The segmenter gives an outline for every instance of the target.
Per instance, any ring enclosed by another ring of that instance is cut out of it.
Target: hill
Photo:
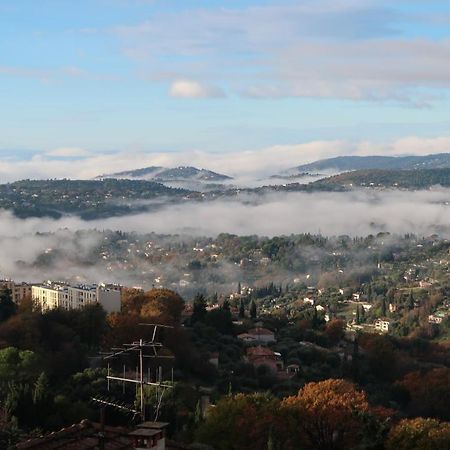
[[[299,173],[332,170],[341,172],[344,171],[361,170],[382,169],[397,169],[401,170],[424,169],[450,168],[450,153],[442,153],[440,154],[434,154],[423,156],[343,156],[320,160],[309,164],[301,165],[289,170],[288,173],[294,174]]]
[[[140,179],[151,180],[159,182],[186,181],[213,182],[215,183],[233,179],[231,177],[205,169],[200,169],[190,166],[181,166],[174,168],[166,168],[158,166],[149,167],[133,170],[120,172],[107,175],[103,175],[96,178],[121,178]]]
[[[311,183],[311,186],[319,189],[329,187],[341,188],[344,187],[379,187],[392,188],[415,189],[426,189],[432,186],[439,185],[445,187],[450,187],[450,167],[443,169],[427,169],[405,170],[361,170],[349,172],[337,175]]]
[[[145,211],[167,203],[180,201],[190,195],[195,197],[195,193],[182,189],[171,188],[152,181],[119,179],[89,180],[65,180],[26,180],[0,185],[0,208],[13,211],[16,216],[23,218],[48,216],[56,218],[69,214],[77,215],[87,220],[135,213]]]

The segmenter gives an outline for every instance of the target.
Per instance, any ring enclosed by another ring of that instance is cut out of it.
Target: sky
[[[156,163],[167,165],[190,163],[234,174],[245,172],[252,166],[268,172],[339,154],[421,154],[450,151],[450,1],[320,0],[76,0],[0,0],[0,182],[14,178],[56,176],[90,177],[118,169],[130,169]]]

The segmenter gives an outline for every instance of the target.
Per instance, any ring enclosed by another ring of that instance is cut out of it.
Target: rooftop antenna
[[[139,326],[150,326],[154,327],[151,341],[147,341],[140,339],[129,344],[125,344],[121,347],[115,348],[104,356],[103,360],[109,360],[134,353],[138,353],[139,365],[136,369],[136,379],[126,377],[125,364],[123,367],[123,376],[112,376],[110,365],[108,362],[107,385],[109,391],[111,381],[115,381],[122,382],[124,392],[125,390],[125,383],[130,383],[136,385],[140,401],[140,408],[136,409],[121,402],[115,401],[101,397],[92,398],[93,401],[101,405],[102,412],[106,406],[131,413],[135,416],[139,415],[143,423],[146,419],[144,395],[144,386],[156,386],[155,412],[154,421],[158,421],[163,396],[166,390],[173,387],[173,367],[171,371],[171,384],[162,382],[162,366],[156,367],[156,374],[154,383],[150,378],[150,369],[146,381],[144,377],[144,358],[161,359],[173,359],[173,356],[165,355],[160,355],[159,352],[163,347],[162,343],[156,340],[159,328],[175,328],[171,326],[159,324],[144,323],[140,323]]]

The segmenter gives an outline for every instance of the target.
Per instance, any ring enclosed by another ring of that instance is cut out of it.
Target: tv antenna
[[[154,422],[158,420],[163,397],[166,390],[173,387],[173,366],[171,370],[171,383],[163,382],[162,375],[162,366],[157,367],[154,379],[152,381],[150,368],[148,368],[147,378],[144,374],[145,368],[144,359],[173,359],[174,357],[170,355],[163,355],[159,353],[164,347],[162,343],[157,341],[157,333],[159,328],[175,328],[171,326],[159,324],[140,323],[139,326],[150,326],[154,327],[151,341],[147,341],[140,339],[129,344],[123,344],[123,346],[118,348],[112,348],[112,352],[105,353],[102,360],[109,360],[132,354],[138,354],[139,364],[136,368],[136,379],[128,378],[125,363],[123,366],[123,371],[122,376],[112,376],[110,363],[108,361],[107,384],[107,389],[110,390],[110,382],[122,382],[123,390],[125,394],[125,383],[135,384],[139,393],[139,410],[122,402],[114,401],[105,397],[97,397],[91,399],[102,406],[102,412],[106,406],[131,413],[135,416],[139,415],[143,423],[146,419],[145,401],[144,390],[144,386],[156,386],[156,392]]]

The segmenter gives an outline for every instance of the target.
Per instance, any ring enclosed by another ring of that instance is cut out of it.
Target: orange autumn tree
[[[184,307],[184,301],[178,293],[168,289],[153,289],[146,292],[138,290],[129,290],[123,295],[122,308],[123,313],[136,315],[162,323],[175,323],[179,321]]]
[[[152,323],[178,325],[180,320],[181,314],[184,308],[184,300],[176,292],[166,289],[155,289],[145,292],[141,290],[133,289],[128,289],[123,293],[122,300],[122,311],[119,313],[113,313],[107,316],[108,331],[104,337],[103,343],[105,347],[121,344],[142,338],[146,340],[151,340],[153,332],[153,328],[139,326],[140,323]]]
[[[450,423],[446,422],[440,422],[434,419],[416,418],[414,419],[407,419],[403,420],[394,427],[390,431],[386,445],[387,450],[446,450],[450,449]]]
[[[288,430],[292,441],[289,446],[293,448],[303,448],[323,450],[349,449],[358,441],[358,436],[362,429],[362,414],[369,412],[369,405],[365,393],[356,389],[355,385],[347,381],[338,379],[331,379],[320,382],[308,383],[299,391],[298,395],[285,398],[281,405],[281,412],[286,418]]]

